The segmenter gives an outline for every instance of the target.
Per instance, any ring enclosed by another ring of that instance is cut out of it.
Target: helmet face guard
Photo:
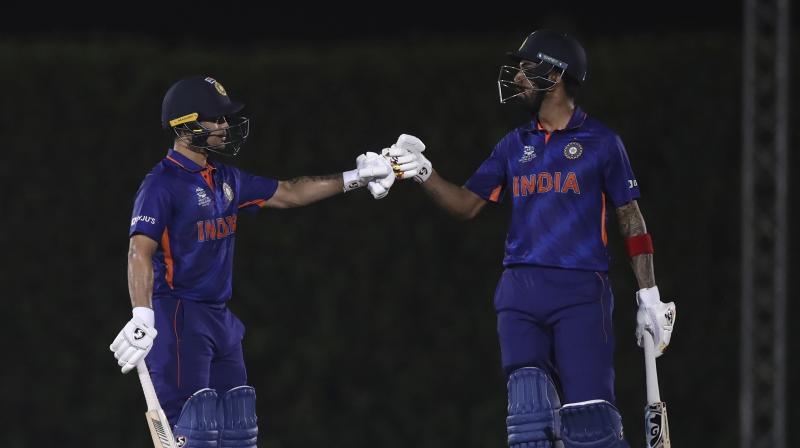
[[[249,125],[250,121],[247,117],[237,116],[230,117],[224,116],[217,118],[217,122],[226,122],[230,125],[225,128],[210,129],[205,127],[198,121],[187,122],[173,128],[176,135],[180,138],[189,139],[189,145],[192,149],[208,151],[228,157],[236,156],[247,139],[249,135]],[[208,138],[212,135],[221,139],[223,143],[212,145],[208,144]]]
[[[536,64],[529,68],[525,68],[505,65],[501,66],[497,82],[499,92],[500,102],[504,104],[510,100],[523,94],[527,91],[540,92],[548,92],[553,90],[562,79],[567,67],[566,63],[540,52],[537,55],[538,61],[531,61]],[[555,80],[551,79],[552,72],[558,75]]]

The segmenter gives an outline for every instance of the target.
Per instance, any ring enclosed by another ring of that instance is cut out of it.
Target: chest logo
[[[223,190],[227,203],[228,203],[232,202],[234,198],[234,194],[232,189],[229,184],[225,183],[223,183]]]
[[[573,160],[581,157],[583,152],[583,148],[581,144],[575,141],[573,141],[566,145],[564,149],[564,156],[568,159]]]
[[[520,163],[525,163],[529,162],[535,158],[537,157],[536,150],[534,146],[526,145],[523,149],[523,154],[519,160]]]
[[[202,207],[208,206],[211,202],[211,198],[209,197],[204,189],[200,187],[197,187],[195,191],[197,196],[198,204],[200,206],[204,206]]]

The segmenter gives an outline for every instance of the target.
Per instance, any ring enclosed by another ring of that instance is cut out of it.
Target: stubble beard
[[[521,107],[534,116],[538,115],[546,95],[549,92],[541,91],[529,91],[522,95],[518,96],[518,103]]]

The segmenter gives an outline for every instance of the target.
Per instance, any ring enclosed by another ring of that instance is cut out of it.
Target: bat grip
[[[137,371],[145,397],[148,411],[160,409],[160,405],[157,398],[148,370],[143,359],[137,365]]]
[[[645,357],[646,388],[647,392],[647,403],[650,404],[661,402],[658,382],[655,352],[653,337],[648,331],[643,331],[643,345]]]

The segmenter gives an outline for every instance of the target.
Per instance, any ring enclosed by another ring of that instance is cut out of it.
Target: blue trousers
[[[613,359],[614,341],[612,322],[613,296],[607,273],[531,266],[513,266],[504,271],[497,286],[494,302],[503,369],[507,375],[520,367],[537,367],[547,371],[558,387],[564,404],[599,399],[615,404]]]
[[[156,328],[158,333],[151,351],[145,359],[160,403],[171,425],[175,425],[185,401],[197,390],[208,387],[224,392],[234,387],[247,384],[247,376],[243,358],[242,341],[245,329],[241,321],[222,303],[210,303],[168,298],[158,298],[153,300]]]

